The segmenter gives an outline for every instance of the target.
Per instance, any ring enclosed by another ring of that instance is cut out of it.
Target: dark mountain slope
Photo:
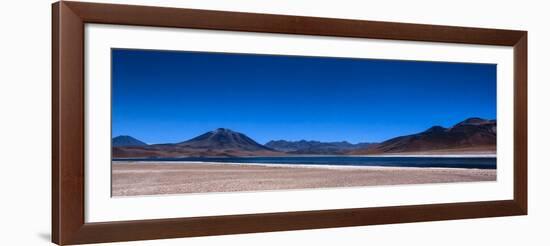
[[[213,131],[205,133],[199,136],[194,138],[177,144],[177,146],[182,147],[204,149],[235,149],[251,151],[268,150],[273,150],[256,142],[242,133],[235,132],[231,130],[223,128],[220,128]]]
[[[393,138],[378,144],[373,145],[369,147],[349,152],[351,154],[369,154],[392,153],[419,152],[427,151],[448,150],[456,149],[483,150],[492,151],[496,150],[496,120],[487,120],[479,118],[470,118],[457,124],[450,128],[446,128],[439,126],[432,127],[423,132],[415,134]]]

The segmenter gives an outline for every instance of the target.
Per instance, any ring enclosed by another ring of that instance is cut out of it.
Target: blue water
[[[429,167],[452,168],[466,168],[489,169],[496,169],[496,158],[488,157],[396,157],[367,157],[345,156],[298,156],[290,157],[287,156],[283,157],[197,157],[175,158],[156,158],[152,159],[148,158],[112,159],[115,161],[119,160],[130,161],[179,161],[235,163],[254,163],[277,164],[333,165],[342,166],[374,166],[397,167]]]

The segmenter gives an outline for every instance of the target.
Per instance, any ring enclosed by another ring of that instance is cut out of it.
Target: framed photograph
[[[322,228],[519,215],[527,215],[527,32],[523,31],[229,12],[61,1],[53,4],[52,37],[52,140],[52,239],[59,245]]]

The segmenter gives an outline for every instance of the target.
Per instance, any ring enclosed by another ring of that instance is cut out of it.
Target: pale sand
[[[319,188],[363,186],[462,182],[496,181],[496,170],[444,168],[405,168],[383,167],[338,167],[302,166],[225,164],[213,163],[187,163],[183,164],[173,163],[116,161],[112,166],[112,196],[123,196],[169,194],[247,191]]]

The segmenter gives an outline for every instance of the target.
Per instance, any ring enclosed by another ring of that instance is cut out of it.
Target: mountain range
[[[235,156],[273,156],[296,155],[359,155],[382,154],[412,154],[421,153],[425,154],[452,153],[460,154],[465,153],[494,153],[496,149],[496,120],[489,120],[478,118],[469,118],[449,128],[434,126],[420,133],[397,137],[378,143],[363,143],[353,144],[345,141],[339,142],[301,141],[290,141],[282,140],[270,141],[263,146],[244,134],[224,128],[220,128],[210,131],[191,139],[178,143],[158,144],[148,145],[141,141],[130,136],[120,136],[113,138],[112,149],[112,155],[116,158],[182,157]]]
[[[282,155],[285,153],[271,149],[256,142],[242,133],[223,128],[218,129],[205,133],[189,140],[178,143],[170,144],[158,144],[143,146],[131,146],[117,147],[113,146],[113,157],[125,158],[132,157],[177,157],[188,156],[193,157],[216,156],[275,156]]]
[[[304,140],[296,141],[277,140],[275,141],[269,141],[265,146],[275,150],[285,152],[291,154],[313,154],[326,155],[345,154],[350,151],[359,149],[366,148],[373,143],[363,143],[353,144],[346,141],[336,142],[331,142],[309,141]]]
[[[408,153],[412,152],[421,153],[436,153],[440,152],[449,153],[459,153],[464,152],[477,153],[494,153],[496,150],[496,135],[497,133],[496,120],[489,120],[478,118],[469,118],[449,128],[445,128],[440,126],[434,126],[422,132],[410,135],[393,138],[378,144],[372,145],[368,148],[350,151],[349,154],[373,154],[396,153]]]

